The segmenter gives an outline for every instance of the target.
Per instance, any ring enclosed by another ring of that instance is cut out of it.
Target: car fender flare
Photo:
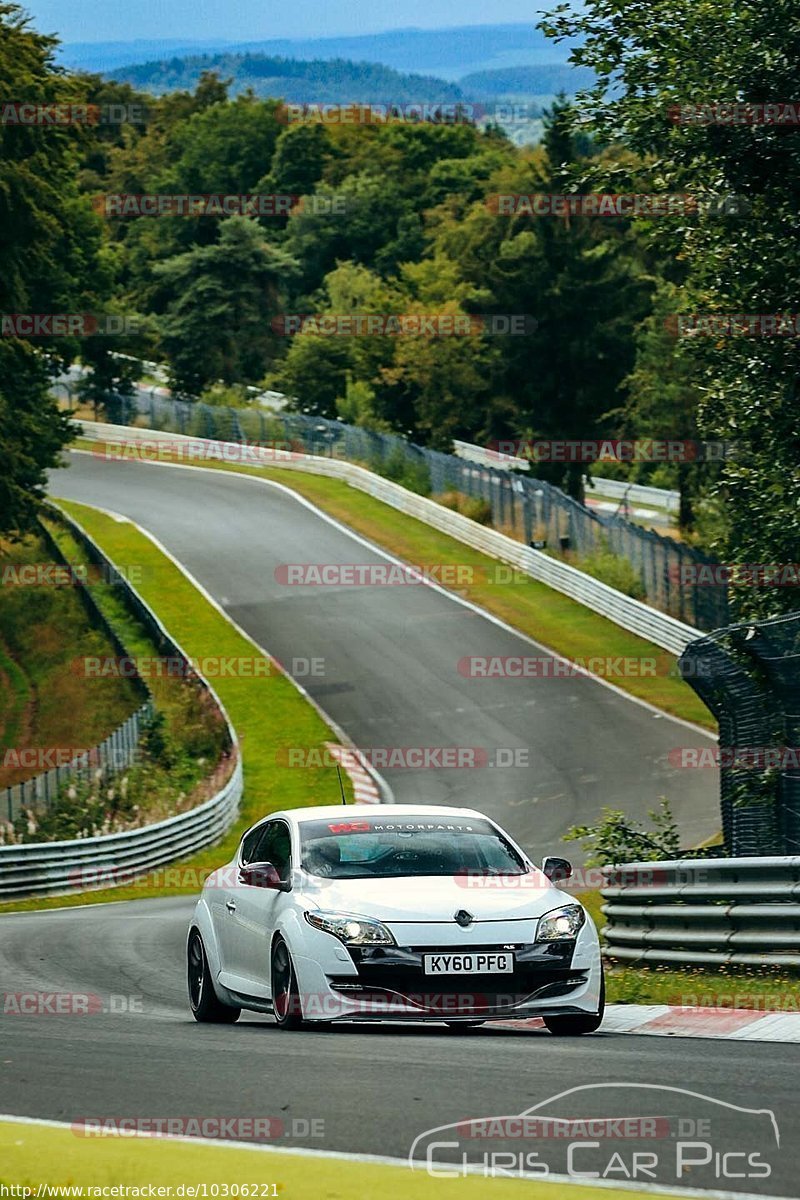
[[[221,968],[221,960],[218,942],[210,910],[205,897],[201,896],[191,920],[188,935],[195,929],[200,933],[211,972],[214,979],[218,978]]]

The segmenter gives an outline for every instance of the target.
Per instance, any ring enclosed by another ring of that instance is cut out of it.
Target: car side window
[[[255,851],[259,841],[264,833],[264,826],[260,825],[248,832],[243,839],[240,856],[240,860],[243,865],[255,861]]]
[[[289,880],[291,868],[291,841],[289,829],[282,821],[270,822],[264,829],[256,847],[253,861],[272,863],[277,870],[282,880]]]

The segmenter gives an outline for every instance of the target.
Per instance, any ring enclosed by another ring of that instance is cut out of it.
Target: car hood
[[[463,909],[470,913],[475,921],[534,918],[565,903],[575,903],[575,899],[552,885],[540,874],[502,878],[490,877],[428,877],[377,879],[324,879],[307,876],[301,891],[310,908],[372,917],[389,923],[393,920],[418,923],[441,922],[452,923],[456,912]]]

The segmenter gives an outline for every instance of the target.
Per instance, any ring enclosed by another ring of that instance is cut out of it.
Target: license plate
[[[512,953],[504,952],[467,952],[465,953],[440,953],[424,955],[424,971],[426,975],[444,975],[494,973],[514,973],[514,957]]]

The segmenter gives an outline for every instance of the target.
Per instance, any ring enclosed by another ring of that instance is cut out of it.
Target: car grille
[[[406,1001],[426,1013],[439,1012],[444,1016],[478,1014],[514,1009],[527,1000],[554,998],[567,995],[587,980],[589,972],[571,967],[575,941],[543,944],[469,945],[469,952],[512,950],[516,959],[513,973],[472,975],[424,975],[422,954],[457,953],[467,948],[460,946],[391,947],[348,948],[358,971],[358,979],[349,976],[332,976],[329,981],[333,989],[354,999]]]

